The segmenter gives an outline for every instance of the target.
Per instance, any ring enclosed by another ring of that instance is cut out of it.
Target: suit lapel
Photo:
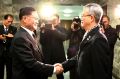
[[[26,31],[22,28],[19,28],[23,31],[25,31],[27,37],[31,42],[35,51],[37,52],[33,53],[35,56],[39,61],[43,61],[44,58],[42,52],[35,39],[33,39],[31,35]]]
[[[79,54],[80,56],[80,53],[84,48],[86,46],[93,40],[94,36],[95,35],[98,30],[99,32],[99,27],[95,27],[97,28],[92,29],[87,35],[83,41],[81,42],[80,46],[79,50],[80,48],[78,56]]]
[[[35,39],[33,39],[31,35],[24,29],[20,27],[20,31],[25,32],[26,35],[24,36],[28,36],[27,37],[31,42],[35,48],[37,47]]]
[[[5,34],[4,28],[3,24],[1,27],[3,35],[4,34]]]
[[[12,28],[13,27],[9,26],[8,31],[8,33],[12,33]]]

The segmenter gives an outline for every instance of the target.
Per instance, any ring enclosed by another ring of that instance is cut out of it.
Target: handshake
[[[59,74],[63,73],[64,69],[63,70],[62,64],[58,63],[54,64],[54,72],[55,74]]]

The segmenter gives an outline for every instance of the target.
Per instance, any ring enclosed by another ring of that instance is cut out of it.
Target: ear
[[[59,18],[58,22],[61,23],[61,20]]]
[[[27,20],[27,16],[23,16],[23,21],[26,21]]]
[[[95,18],[92,14],[91,17],[91,22],[95,21]]]
[[[27,20],[27,16],[23,16],[24,21],[26,18]]]

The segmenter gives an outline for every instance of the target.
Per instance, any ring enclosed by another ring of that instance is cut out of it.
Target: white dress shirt
[[[28,32],[33,39],[35,38],[33,36],[34,32],[22,26],[21,27]]]

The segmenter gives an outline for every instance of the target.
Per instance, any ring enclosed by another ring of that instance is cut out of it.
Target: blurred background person
[[[109,45],[111,53],[110,54],[111,66],[111,70],[113,68],[113,64],[114,54],[114,47],[117,40],[117,33],[116,29],[111,26],[110,23],[110,19],[107,15],[103,15],[101,20],[102,22],[102,23],[104,30],[104,34],[106,35]]]
[[[42,46],[43,54],[45,58],[45,63],[50,64],[61,63],[66,60],[66,58],[64,48],[63,43],[67,38],[67,30],[63,27],[60,25],[60,19],[58,14],[53,14],[55,15],[51,15],[53,16],[49,18],[52,20],[45,20],[48,22],[43,22],[41,27],[40,40]],[[63,74],[59,74],[58,76],[57,74],[57,79],[64,79],[64,78]]]
[[[120,41],[120,25],[116,25],[117,37]]]
[[[67,52],[67,58],[69,59],[77,55],[79,48],[80,42],[81,42],[85,31],[81,28],[81,21],[79,17],[80,16],[78,16],[74,17],[74,18],[71,25],[69,36],[68,35],[69,41],[69,46]],[[77,79],[77,77],[76,68],[72,68],[70,71],[70,79]]]
[[[10,14],[6,14],[5,16],[4,14],[4,19],[2,25],[0,25],[0,79],[5,79],[3,78],[4,76],[4,67],[6,66],[7,79],[11,79],[12,73],[12,60],[11,55],[9,51],[9,49],[11,45],[12,37],[13,39],[15,32],[16,34],[17,28],[11,25],[13,22],[13,16]]]

